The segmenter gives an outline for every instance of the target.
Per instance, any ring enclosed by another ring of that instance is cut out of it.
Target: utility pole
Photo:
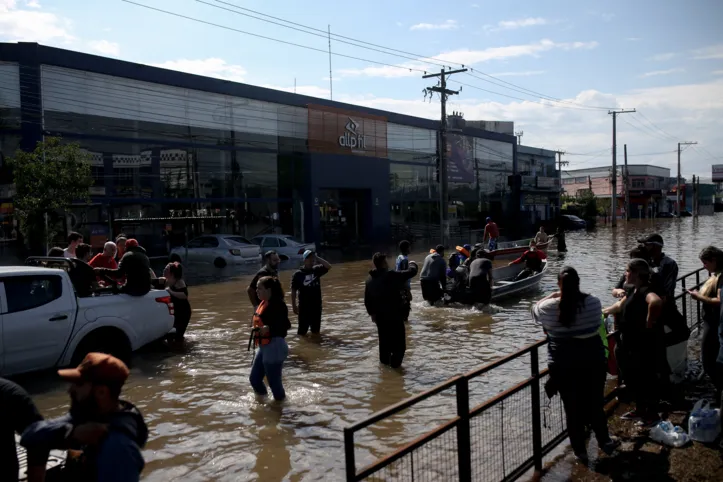
[[[677,177],[676,200],[676,208],[678,216],[680,216],[680,212],[681,201],[680,197],[681,183],[681,145],[694,145],[698,142],[678,142],[677,159]]]
[[[515,135],[518,139],[518,145],[521,145],[521,139],[524,134],[525,133],[521,130],[516,132],[515,131]]]
[[[331,41],[330,24],[328,24],[328,43],[329,65],[329,72],[330,94],[330,100],[333,100],[333,93],[332,70],[332,62]]]
[[[568,165],[570,161],[562,161],[561,157],[566,151],[555,151],[558,157],[558,177],[559,187],[558,204],[557,208],[558,212],[558,216],[560,215],[562,203],[561,199],[563,191],[562,185],[562,169],[563,165]]]
[[[627,144],[624,144],[624,171],[623,176],[624,190],[625,198],[624,196],[625,210],[625,220],[629,222],[629,210],[630,206],[629,193],[629,176],[628,167],[627,148]]]
[[[448,207],[449,203],[448,194],[447,151],[447,124],[446,103],[449,95],[458,95],[460,91],[455,91],[447,89],[447,77],[452,74],[466,72],[467,68],[446,71],[444,66],[438,74],[427,74],[422,77],[427,78],[439,77],[438,85],[426,88],[425,95],[440,94],[441,106],[441,121],[439,149],[439,162],[440,166],[439,171],[440,195],[441,199],[440,212],[441,244],[446,246],[446,243],[449,238]]]
[[[697,217],[697,209],[696,205],[697,197],[697,192],[696,177],[694,174],[692,177],[693,190],[692,193],[692,213],[694,217]]]
[[[609,111],[608,115],[612,115],[613,122],[612,133],[612,172],[611,181],[612,185],[611,202],[611,226],[616,227],[617,189],[617,177],[616,154],[617,154],[616,147],[616,117],[618,114],[631,113],[637,112],[635,109],[627,110],[622,109],[618,110]]]

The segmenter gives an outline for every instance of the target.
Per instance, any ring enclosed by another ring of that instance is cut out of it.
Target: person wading
[[[248,296],[251,303],[254,308],[258,307],[261,301],[258,297],[257,292],[257,286],[259,279],[269,276],[274,277],[278,275],[278,269],[280,262],[280,258],[276,252],[277,251],[267,251],[264,255],[265,264],[255,275],[247,289]]]
[[[604,407],[604,394],[607,364],[603,344],[599,333],[601,304],[598,298],[580,291],[580,277],[573,267],[563,267],[558,276],[558,291],[539,301],[532,309],[533,318],[541,324],[548,337],[548,364],[550,371],[550,380],[545,388],[549,396],[559,391],[565,409],[569,436],[574,453],[578,459],[587,460],[586,439],[589,426],[594,432],[599,446],[606,454],[611,454],[620,443],[610,438]]]
[[[398,271],[406,271],[409,267],[409,256],[411,248],[411,242],[404,240],[399,243],[399,249],[400,253],[396,259],[395,270]],[[404,290],[404,294],[407,306],[407,314],[404,321],[408,321],[409,314],[411,310],[412,293],[411,292],[411,280],[407,280]]]
[[[475,259],[470,263],[469,270],[469,289],[471,302],[475,304],[481,304],[485,305],[489,304],[491,300],[493,281],[492,272],[493,266],[489,256],[489,252],[479,248],[475,253]]]
[[[386,254],[376,253],[373,257],[374,268],[369,273],[365,288],[364,301],[366,309],[372,320],[377,325],[379,340],[379,355],[381,363],[396,368],[401,366],[406,349],[406,337],[404,320],[407,313],[406,301],[403,294],[406,283],[418,273],[417,263],[410,261],[408,270],[390,272]]]
[[[322,315],[322,300],[321,277],[328,273],[331,268],[331,264],[319,257],[312,250],[306,250],[303,254],[303,266],[293,274],[291,285],[292,307],[294,313],[298,315],[298,335],[306,335],[310,328],[312,334],[319,334]]]
[[[636,407],[622,416],[623,420],[639,420],[645,425],[649,425],[660,419],[657,413],[660,383],[659,374],[660,351],[664,348],[662,333],[662,325],[659,320],[662,311],[663,303],[659,296],[654,293],[650,286],[650,268],[646,260],[636,259],[629,262],[626,272],[626,283],[633,286],[632,292],[614,305],[603,310],[604,315],[612,314],[617,315],[617,325],[620,336],[615,352],[619,368],[635,399]]]
[[[432,305],[443,298],[445,293],[447,280],[446,275],[446,263],[444,259],[444,246],[438,244],[425,259],[420,276],[420,283],[423,299]]]
[[[260,302],[256,309],[253,319],[253,326],[254,346],[260,348],[254,359],[249,379],[251,386],[257,395],[263,397],[267,396],[267,388],[263,381],[265,376],[268,382],[275,400],[280,401],[284,400],[286,396],[282,381],[282,371],[283,363],[288,356],[289,350],[285,339],[291,326],[288,315],[288,309],[284,299],[284,291],[278,278],[266,276],[257,281],[257,295]]]
[[[175,330],[174,340],[178,341],[182,341],[191,318],[192,311],[188,296],[188,289],[183,277],[183,269],[181,264],[177,262],[171,262],[165,268],[163,274],[165,278],[165,288],[173,299],[174,315],[174,326]]]

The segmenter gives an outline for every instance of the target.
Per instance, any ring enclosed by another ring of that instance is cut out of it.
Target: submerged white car
[[[284,256],[288,259],[300,259],[306,250],[316,251],[316,243],[304,243],[296,239],[290,235],[268,234],[255,237],[250,241],[254,244],[258,245],[263,252],[272,251],[276,251],[283,260]]]
[[[188,242],[187,246],[176,247],[171,250],[169,257],[171,262],[177,261],[186,264],[212,264],[218,268],[223,268],[229,265],[256,263],[261,262],[261,248],[239,235],[212,234],[200,236]]]

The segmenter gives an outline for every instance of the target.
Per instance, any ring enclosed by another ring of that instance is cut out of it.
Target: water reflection
[[[145,480],[339,480],[343,478],[343,427],[389,405],[541,338],[541,331],[529,318],[530,303],[556,287],[556,273],[565,263],[576,267],[582,278],[582,289],[599,296],[605,304],[613,301],[610,292],[638,238],[657,230],[665,240],[665,252],[678,261],[681,273],[699,268],[698,253],[706,244],[719,241],[723,226],[723,216],[634,222],[616,227],[600,226],[597,231],[567,233],[568,253],[560,254],[551,249],[549,274],[542,280],[540,289],[498,304],[499,312],[487,313],[466,309],[425,307],[417,281],[412,286],[415,300],[407,329],[407,349],[402,372],[379,366],[376,329],[363,307],[363,286],[371,262],[363,261],[337,264],[324,279],[324,315],[320,337],[299,337],[295,335],[296,321],[288,338],[291,353],[283,371],[288,400],[281,408],[257,403],[248,384],[252,354],[246,350],[252,313],[245,290],[256,266],[218,268],[204,267],[189,269],[190,299],[194,311],[185,344],[173,350],[150,348],[134,356],[132,374],[123,394],[143,411],[151,431],[146,451]],[[454,414],[454,393],[448,397],[381,423],[362,434],[357,459],[360,465],[417,436]],[[23,379],[45,416],[57,416],[67,410],[68,400],[64,385],[52,373]],[[499,378],[486,377],[475,388],[475,404],[499,388]],[[288,292],[293,265],[284,263],[280,277]],[[525,372],[521,361],[517,373],[509,371],[494,376],[511,379]],[[422,261],[428,247],[420,246],[412,259]]]

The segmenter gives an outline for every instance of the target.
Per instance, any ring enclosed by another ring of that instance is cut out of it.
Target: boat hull
[[[524,268],[523,264],[508,266],[495,269],[492,272],[493,280],[492,297],[492,301],[496,301],[531,289],[537,288],[547,269],[547,260],[543,261],[543,270],[534,275],[519,281],[514,281],[514,279]]]

